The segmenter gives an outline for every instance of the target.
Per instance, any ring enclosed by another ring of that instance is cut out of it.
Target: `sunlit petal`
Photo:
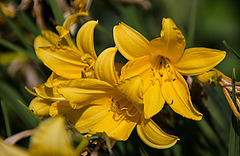
[[[119,78],[123,79],[126,79],[137,75],[141,75],[145,73],[145,72],[150,70],[151,66],[150,62],[149,61],[149,57],[148,55],[146,56],[141,57],[131,60],[124,65],[121,70],[122,70],[121,77]]]
[[[138,32],[130,27],[123,23],[118,24],[120,25],[115,26],[113,30],[114,40],[117,47],[121,53],[126,59],[131,60],[138,57],[139,57],[150,54],[149,53],[149,41],[143,36]]]
[[[98,23],[98,21],[90,21],[86,23],[79,29],[81,30],[79,30],[76,38],[76,42],[78,49],[84,53],[88,53],[89,54],[95,59],[97,59],[96,53],[94,47],[94,30],[96,26]]]
[[[146,120],[147,119],[143,119],[144,117],[141,118],[141,123],[137,125],[137,131],[139,136],[144,143],[153,148],[162,149],[164,149],[169,148],[176,144],[176,143],[179,139],[177,136],[166,134],[155,122],[150,119]]]
[[[105,132],[111,139],[122,140],[127,140],[135,126],[137,121],[138,121],[139,117],[138,115],[134,117],[129,117],[126,115],[119,115],[115,112],[111,111],[111,102],[110,104],[111,99],[110,99],[104,102],[104,104],[100,105],[99,104],[95,105],[86,106],[78,110],[73,110],[66,114],[66,116],[75,126],[81,133],[85,133],[90,132],[88,133]]]
[[[125,96],[128,100],[132,102],[134,106],[138,109],[139,112],[143,112],[143,99],[142,88],[143,86],[141,78],[138,76],[137,76],[127,79],[124,80],[113,86],[117,89],[117,90]]]
[[[168,58],[171,62],[175,62],[179,61],[182,56],[183,55],[186,43],[185,39],[181,32],[177,27],[173,21],[169,18],[163,18],[162,24],[161,37],[159,38],[154,39],[150,41],[150,54],[153,55],[160,55]]]
[[[192,104],[190,94],[188,88],[188,86],[185,80],[177,71],[173,71],[174,73],[173,77],[169,76],[169,70],[168,72],[166,68],[163,73],[163,78],[162,85],[161,87],[163,96],[171,108],[177,113],[183,116],[184,117],[195,120],[201,120],[202,118],[202,114],[195,109]]]
[[[55,118],[51,118],[46,120],[41,123],[34,133],[30,140],[29,150],[31,154],[36,154],[36,153],[43,156],[46,155],[71,155],[72,153],[72,149],[69,136],[65,129],[64,123],[64,119],[59,117]]]
[[[116,92],[112,86],[106,82],[95,79],[89,79],[85,78],[87,79],[76,79],[69,82],[61,85],[63,86],[58,89],[58,92],[61,94],[69,101],[72,108],[77,109],[78,109],[90,103],[94,100],[95,100],[104,96],[110,96],[108,97],[114,96],[114,95]]]
[[[79,52],[74,50],[67,47],[42,47],[37,49],[36,52],[38,56],[43,62],[45,65],[49,67],[52,71],[61,76],[67,78],[71,79],[78,78],[82,78],[85,67],[88,67],[88,65],[84,63],[81,62],[81,56],[83,56]]]
[[[160,87],[159,81],[155,81],[154,85],[153,82],[149,87],[144,93],[143,95],[144,111],[144,115],[146,119],[149,119],[155,115],[160,112],[160,111],[163,107],[165,102],[165,100],[162,95]]]
[[[223,60],[227,52],[218,50],[206,48],[188,48],[190,49],[186,49],[183,56],[180,60],[180,61],[172,65],[182,74],[185,75],[197,75],[209,70],[213,68]]]
[[[114,84],[118,82],[118,76],[116,70],[115,72],[115,68],[114,61],[117,50],[117,48],[109,48],[105,50],[99,55],[97,60],[95,64],[95,74],[98,79],[105,81],[111,84]]]

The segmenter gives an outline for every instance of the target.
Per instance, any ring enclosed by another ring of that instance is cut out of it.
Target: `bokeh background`
[[[113,27],[121,22],[125,23],[137,30],[150,40],[160,36],[162,18],[170,16],[185,36],[187,43],[187,47],[205,47],[223,50],[227,52],[226,58],[216,68],[231,78],[233,68],[236,68],[236,79],[240,81],[240,61],[223,43],[223,39],[240,55],[240,4],[238,0],[143,0],[139,0],[138,3],[133,0],[93,0],[92,4],[89,11],[92,19],[100,21],[95,32],[95,48],[98,55],[106,48],[114,45],[112,34]],[[0,136],[4,138],[16,133],[30,128],[34,128],[34,122],[30,127],[24,116],[24,111],[20,111],[17,105],[23,105],[27,106],[33,97],[24,87],[26,86],[31,89],[36,85],[44,82],[50,74],[50,70],[42,64],[42,62],[36,58],[33,48],[33,42],[35,37],[41,33],[40,29],[33,14],[33,2],[24,10],[16,13],[15,17],[0,22],[0,100],[1,104],[0,111]],[[192,100],[196,108],[205,115],[201,121],[193,121],[182,117],[172,112],[167,105],[154,119],[164,130],[172,134],[179,136],[180,140],[174,147],[164,150],[157,150],[146,146],[139,138],[135,130],[127,142],[117,142],[113,149],[114,155],[143,155],[186,156],[191,155],[198,156],[206,156],[227,155],[229,143],[229,133],[231,118],[231,111],[223,93],[221,88],[217,86],[214,88],[207,88],[200,85],[195,80],[191,90]],[[47,29],[56,32],[53,12],[48,0],[42,0],[44,20]],[[27,148],[28,144],[28,138],[27,138],[16,143]],[[21,1],[17,0],[1,0],[0,2],[11,2],[17,7]],[[120,62],[126,62],[122,56],[118,54],[116,60]],[[100,149],[98,154],[108,155],[106,151]],[[74,33],[71,37],[75,38]]]

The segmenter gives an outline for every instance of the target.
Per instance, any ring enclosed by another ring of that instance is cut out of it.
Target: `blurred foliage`
[[[161,21],[163,17],[168,17],[172,18],[183,33],[187,40],[187,47],[198,46],[219,49],[227,51],[227,56],[217,68],[226,75],[231,76],[232,68],[236,68],[236,79],[240,81],[240,61],[224,45],[221,41],[226,40],[228,44],[240,54],[240,18],[239,1],[233,0],[150,0],[150,8],[145,8],[141,5],[119,0],[93,0],[92,4],[89,10],[91,18],[99,21],[95,35],[95,45],[97,54],[99,54],[106,48],[114,45],[112,34],[113,26],[121,22],[126,23],[143,34],[146,38],[151,39],[158,37],[161,29]],[[31,4],[25,11],[18,12],[14,18],[5,17],[5,22],[0,23],[0,102],[2,107],[0,109],[0,136],[4,138],[23,130],[36,127],[39,121],[33,113],[24,108],[28,105],[33,96],[23,88],[26,86],[31,89],[36,85],[44,82],[50,73],[49,69],[42,64],[35,55],[33,48],[33,42],[35,37],[40,34],[40,29],[33,14],[33,9]],[[174,147],[164,150],[159,150],[153,149],[145,145],[134,131],[128,141],[124,142],[117,142],[113,149],[114,155],[158,155],[171,156],[192,155],[196,156],[201,155],[208,156],[223,155],[227,155],[228,151],[231,119],[231,111],[220,87],[210,88],[203,87],[194,81],[191,91],[192,99],[195,106],[205,117],[199,122],[187,119],[172,113],[168,106],[165,106],[161,113],[170,116],[167,121],[169,123],[164,126],[161,115],[154,116],[154,120],[159,123],[164,130],[175,135],[179,136],[180,140]],[[44,16],[44,22],[48,30],[55,31],[56,22],[54,19],[54,13],[51,8],[51,4],[47,0],[43,0]],[[2,2],[12,2],[15,6],[19,5],[20,0],[5,0]],[[116,61],[126,62],[126,60],[119,54],[116,59]],[[20,145],[25,146],[24,142],[19,142]]]

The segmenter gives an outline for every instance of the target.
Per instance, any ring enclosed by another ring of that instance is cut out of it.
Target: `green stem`
[[[230,47],[228,43],[224,40],[223,39],[223,44],[232,52],[233,52],[234,55],[239,59],[240,59],[240,57],[235,50]]]
[[[86,146],[87,147],[89,144],[89,140],[86,138],[82,138],[81,142],[80,143],[75,150],[73,155],[75,156],[79,156],[84,150]]]
[[[233,113],[232,114],[232,120],[230,130],[229,148],[228,156],[234,156],[239,155],[239,137],[236,132],[238,131],[239,123],[239,121]],[[235,72],[235,68],[233,68],[232,85],[232,99],[234,104],[236,105],[236,94],[235,90],[236,86],[235,79],[236,81]]]

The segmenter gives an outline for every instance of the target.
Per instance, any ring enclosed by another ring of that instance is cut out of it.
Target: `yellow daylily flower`
[[[206,48],[193,48],[185,49],[185,39],[181,32],[170,18],[163,18],[162,24],[161,37],[149,41],[135,30],[123,23],[115,26],[113,31],[115,43],[120,52],[125,58],[129,60],[127,64],[122,69],[121,80],[127,79],[136,75],[140,75],[143,81],[143,90],[144,116],[148,119],[158,113],[164,106],[165,102],[177,113],[185,117],[196,120],[201,120],[202,114],[193,107],[190,97],[188,86],[182,75],[189,75],[191,76],[200,74],[211,69],[219,63],[220,63],[225,56],[225,52],[218,50]]]
[[[163,149],[171,147],[179,140],[177,136],[170,135],[166,133],[151,119],[145,119],[142,112],[143,112],[142,88],[142,82],[139,76],[132,77],[123,81],[119,81],[119,78],[115,68],[114,59],[118,48],[108,48],[100,54],[96,62],[95,70],[95,74],[98,79],[91,79],[87,78],[70,80],[69,82],[64,83],[58,88],[58,92],[64,96],[69,102],[69,103],[62,101],[56,102],[50,106],[50,114],[54,116],[59,115],[63,115],[67,117],[81,133],[88,133],[105,132],[111,139],[118,140],[127,140],[135,126],[136,126],[140,138],[148,145],[154,148]]]
[[[63,26],[58,26],[55,28],[59,31],[60,36],[50,31],[44,30],[41,35],[36,38],[34,42],[34,47],[37,55],[43,62],[49,68],[58,75],[65,78],[70,79],[86,77],[94,77],[94,71],[93,69],[95,61],[97,57],[94,49],[93,36],[94,31],[95,27],[98,23],[97,21],[89,21],[84,24],[80,29],[77,34],[76,41],[77,47],[73,42],[70,35],[69,31],[69,27],[75,22],[78,16],[85,16],[89,14],[80,12],[73,15],[69,17],[65,21]]]
[[[34,132],[30,139],[30,141],[28,151],[24,149],[22,149],[16,146],[11,146],[5,143],[1,140],[0,141],[0,153],[1,155],[5,155],[32,156],[43,156],[47,155],[56,156],[63,156],[67,155],[72,156],[76,156],[80,154],[78,150],[74,150],[73,144],[72,144],[69,133],[66,131],[64,123],[64,118],[62,117],[57,117],[55,118],[50,118],[43,121]]]

